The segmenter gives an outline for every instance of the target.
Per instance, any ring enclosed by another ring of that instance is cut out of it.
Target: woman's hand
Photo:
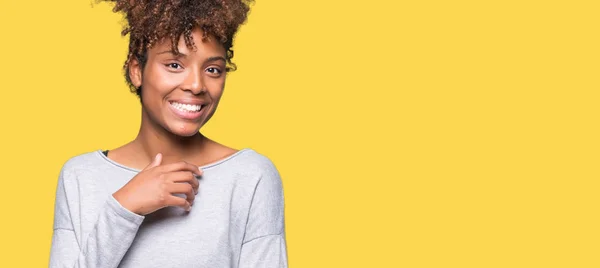
[[[139,215],[146,215],[162,208],[169,206],[180,206],[189,212],[198,191],[199,184],[198,180],[194,175],[202,176],[202,172],[197,166],[183,161],[171,164],[161,165],[162,156],[159,152],[150,164],[134,177],[123,187],[113,194],[113,197],[125,208]],[[175,196],[176,193],[185,194],[186,198]]]

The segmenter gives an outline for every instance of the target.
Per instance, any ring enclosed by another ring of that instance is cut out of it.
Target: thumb
[[[162,161],[162,154],[160,153],[158,153],[153,160],[144,170],[147,170],[160,165]]]

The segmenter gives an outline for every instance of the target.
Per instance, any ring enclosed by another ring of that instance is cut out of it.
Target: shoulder
[[[101,162],[102,160],[99,154],[102,154],[97,150],[95,151],[86,152],[73,156],[66,160],[61,169],[60,174],[62,178],[66,178],[75,176],[76,174],[86,170],[97,168],[97,167]]]
[[[272,203],[279,203],[283,202],[283,183],[279,172],[273,161],[268,157],[251,149],[246,149],[240,152],[240,163],[242,163],[248,175],[253,178],[254,199],[263,200],[261,199],[271,200]]]
[[[237,152],[222,162],[214,165],[214,170],[210,173],[221,173],[226,177],[232,178],[238,186],[249,189],[252,191],[256,189],[256,187],[266,187],[276,189],[282,189],[282,181],[279,171],[274,162],[271,158],[250,148],[245,148]],[[208,170],[211,170],[211,166],[207,166]]]
[[[237,168],[242,169],[246,172],[255,174],[261,177],[267,176],[270,177],[279,177],[279,173],[277,168],[274,163],[269,157],[254,150],[249,148],[245,148],[235,153],[229,160],[233,167]]]

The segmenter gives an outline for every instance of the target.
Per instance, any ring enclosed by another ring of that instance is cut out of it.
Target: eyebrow
[[[164,54],[171,54],[176,57],[178,58],[183,57],[187,57],[187,54],[179,52],[180,53],[176,53],[171,50],[167,50],[162,52],[157,53],[157,55]],[[222,61],[226,62],[226,59],[222,56],[212,56],[214,57],[210,57],[204,62]]]
[[[175,52],[171,50],[167,50],[162,52],[157,53],[157,55],[166,54],[171,54],[176,57],[186,57],[187,55],[183,53],[179,52],[180,53],[175,53]]]
[[[222,61],[226,62],[226,59],[224,57],[220,56],[212,56],[214,57],[210,57],[205,61],[208,62],[218,61]]]

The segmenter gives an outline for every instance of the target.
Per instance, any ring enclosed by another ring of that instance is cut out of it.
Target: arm
[[[117,267],[130,246],[144,217],[131,212],[120,205],[111,194],[101,211],[99,211],[97,221],[87,237],[78,237],[75,231],[79,221],[74,215],[79,216],[79,193],[75,178],[71,178],[67,169],[63,166],[59,178],[56,193],[54,219],[54,224],[49,264],[49,268],[108,268]]]
[[[260,267],[269,268],[288,268],[287,251],[284,223],[284,202],[282,184],[279,174],[270,161],[269,161],[260,180],[257,184],[250,208],[248,220],[241,250],[241,254],[239,262],[239,268],[256,268]]]

